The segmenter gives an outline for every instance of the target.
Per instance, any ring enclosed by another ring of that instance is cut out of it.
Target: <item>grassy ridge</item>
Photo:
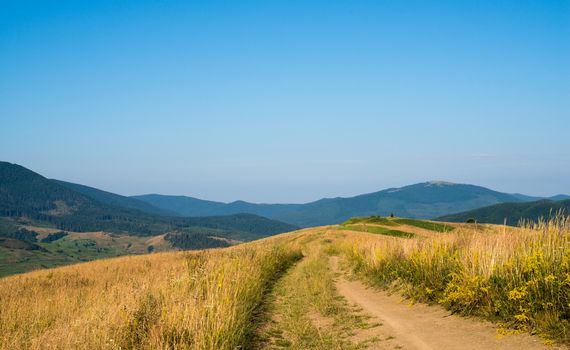
[[[366,224],[374,224],[378,225],[395,227],[403,225],[407,225],[416,227],[432,231],[444,233],[453,231],[455,228],[449,225],[440,223],[422,220],[411,219],[405,218],[398,218],[374,216],[364,217],[353,218],[346,221],[341,225]]]
[[[358,225],[343,225],[339,227],[342,229],[354,231],[365,232],[384,235],[398,237],[407,238],[411,238],[415,236],[413,233],[406,232],[398,230],[390,229],[378,226]]]
[[[369,217],[360,217],[352,218],[343,223],[343,225],[360,224],[368,223],[371,224],[377,224],[387,226],[400,226],[392,219],[390,219],[386,217],[376,216],[371,216]]]
[[[392,220],[399,224],[408,225],[417,227],[433,231],[445,233],[443,232],[449,232],[454,230],[454,228],[448,225],[444,224],[427,221],[411,219],[403,218],[396,218]]]
[[[549,222],[545,222],[508,234],[468,231],[429,240],[386,240],[373,242],[369,239],[345,241],[342,251],[357,274],[376,285],[385,288],[396,286],[409,296],[419,300],[439,303],[451,310],[462,314],[482,316],[502,323],[516,332],[538,332],[548,341],[570,342],[570,218],[559,217]]]

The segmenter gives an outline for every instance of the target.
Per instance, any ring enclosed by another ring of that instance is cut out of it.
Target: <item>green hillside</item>
[[[80,193],[18,165],[0,162],[0,216],[17,219],[22,223],[28,223],[56,228],[61,230],[81,232],[96,231],[104,231],[142,235],[157,235],[171,230],[190,229],[196,227],[202,227],[236,232],[258,237],[294,230],[295,226],[251,214],[239,214],[231,217],[189,218],[154,215],[129,207],[120,206],[129,200],[116,200],[122,196],[106,194],[106,198],[115,198],[114,205],[99,200],[103,191],[94,189]],[[130,206],[134,199],[130,199]]]
[[[52,180],[56,183],[76,192],[83,194],[104,204],[120,207],[134,209],[150,214],[168,216],[178,216],[176,212],[166,210],[158,208],[146,202],[130,197],[118,195],[110,192],[104,191],[91,187],[59,180]]]
[[[557,213],[558,211],[563,210],[566,214],[570,213],[570,200],[555,201],[547,200],[542,200],[526,203],[504,203],[450,215],[442,216],[436,220],[455,222],[464,222],[469,219],[473,219],[477,222],[484,223],[502,224],[506,221],[507,224],[513,226],[517,225],[521,219],[536,221],[540,218],[548,219]]]

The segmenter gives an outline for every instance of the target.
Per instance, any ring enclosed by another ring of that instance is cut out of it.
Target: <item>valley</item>
[[[37,236],[37,240],[29,245],[15,246],[11,245],[0,237],[0,277],[45,268],[49,268],[76,263],[125,255],[134,255],[180,249],[167,240],[164,235],[152,236],[139,236],[101,232],[65,232],[65,236],[53,241],[46,242],[45,238],[51,233],[63,232],[58,230],[31,226],[24,227],[31,232],[42,232]]]

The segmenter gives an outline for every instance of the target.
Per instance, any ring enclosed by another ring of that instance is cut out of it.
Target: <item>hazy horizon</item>
[[[304,203],[325,197],[350,196],[432,180],[474,184],[502,192],[541,196],[570,194],[570,1],[482,1],[474,3],[448,1],[372,2],[352,3],[319,1],[275,3],[253,1],[229,2],[139,1],[5,1],[0,4],[0,125],[0,159],[19,164],[45,176],[81,184],[124,195],[155,193],[183,195],[225,202],[237,200],[272,203]]]
[[[136,193],[123,193],[119,191],[114,191],[107,188],[99,187],[84,183],[47,176],[40,174],[41,175],[51,179],[59,180],[78,184],[96,188],[105,191],[126,196],[148,195],[153,194],[175,196],[186,196],[204,200],[215,201],[229,203],[242,200],[249,202],[263,204],[304,204],[326,198],[345,197],[351,197],[376,192],[393,188],[399,188],[412,185],[433,182],[441,182],[453,184],[460,184],[480,186],[485,187],[500,192],[514,194],[522,194],[526,195],[546,198],[558,195],[570,195],[570,193],[538,194],[532,194],[519,191],[505,191],[495,188],[473,183],[455,182],[439,179],[423,180],[410,183],[388,186],[380,188],[366,189],[360,192],[354,193],[348,192],[341,194],[332,194],[301,201],[275,201],[269,200],[263,201],[248,200],[243,198],[223,199],[204,197],[190,193],[179,193],[175,192],[171,193],[151,191]],[[22,164],[17,164],[22,166]]]

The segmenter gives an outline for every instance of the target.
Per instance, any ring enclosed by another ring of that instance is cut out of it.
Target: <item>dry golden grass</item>
[[[457,225],[453,232],[435,234],[415,228],[416,238],[401,238],[363,232],[339,230],[337,225],[303,230],[229,248],[194,252],[175,252],[123,257],[27,273],[0,279],[0,349],[223,349],[248,348],[255,325],[254,316],[268,289],[286,268],[301,257],[301,251],[311,254],[306,243],[316,239],[326,240],[328,252],[344,255],[357,274],[379,286],[401,288],[408,296],[421,300],[440,303],[457,312],[487,317],[519,331],[536,331],[553,340],[568,341],[570,309],[570,219],[561,217],[554,221],[518,229],[486,225]]]
[[[539,332],[547,341],[554,340],[570,343],[570,218],[560,216],[553,220],[516,229],[490,225],[478,226],[460,225],[453,231],[431,239],[403,239],[363,233],[346,235],[339,241],[340,249],[348,258],[355,272],[377,285],[386,288],[398,288],[410,297],[420,300],[439,303],[456,312],[486,317],[501,322],[517,331]]]
[[[121,340],[122,325],[126,325],[133,312],[139,307],[140,302],[149,290],[161,290],[168,285],[170,279],[183,275],[185,270],[183,254],[168,253],[139,257],[126,257],[69,266],[51,270],[39,271],[0,279],[0,304],[2,308],[0,316],[0,343],[4,349],[77,348],[105,348]]]
[[[252,326],[251,318],[267,287],[278,274],[300,255],[295,249],[279,247],[278,241],[271,244],[256,243],[232,248],[188,253],[180,252],[123,257],[28,273],[0,279],[0,349],[157,349],[176,348],[199,349],[233,349],[246,344]]]

